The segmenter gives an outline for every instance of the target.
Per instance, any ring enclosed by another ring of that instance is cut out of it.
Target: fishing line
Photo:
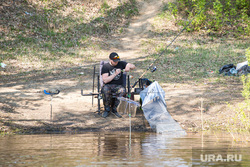
[[[132,87],[134,88],[135,86],[139,81],[139,78],[140,80],[153,65],[159,58],[161,55],[162,57],[162,54],[166,52],[167,49],[179,36],[191,23],[207,6],[211,1],[210,1],[208,2],[207,2],[203,8],[193,17],[191,21],[189,21],[189,22],[177,35],[166,47],[155,59],[149,66],[145,71],[138,79]],[[155,66],[153,70],[150,71],[154,72],[156,69],[156,68]]]

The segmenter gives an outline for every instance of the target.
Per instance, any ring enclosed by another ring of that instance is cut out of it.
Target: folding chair
[[[97,110],[99,115],[100,115],[101,107],[101,103],[102,95],[101,90],[104,84],[103,81],[101,74],[101,71],[104,64],[108,62],[109,61],[102,61],[100,62],[99,71],[96,71],[96,66],[94,66],[93,71],[93,77],[92,92],[88,94],[83,94],[83,89],[81,89],[81,95],[84,96],[92,96],[92,107],[93,105],[94,98],[97,98],[98,102],[98,110]],[[126,91],[126,96],[130,91],[130,83],[129,76],[125,71],[123,74],[123,86],[125,87]],[[97,74],[97,92],[95,92],[95,80]],[[115,98],[117,97],[115,93],[111,95],[113,96],[111,97]],[[113,100],[112,100],[113,102],[115,101]]]

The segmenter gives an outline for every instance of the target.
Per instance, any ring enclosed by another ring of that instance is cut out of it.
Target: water
[[[202,162],[198,161],[191,153],[195,151],[191,148],[211,148],[218,152],[218,149],[239,148],[243,157],[241,161],[236,164],[243,166],[250,166],[250,154],[247,148],[250,146],[249,143],[235,143],[230,136],[215,135],[189,134],[187,136],[178,138],[171,138],[165,135],[153,133],[134,133],[130,134],[126,132],[114,132],[112,133],[96,133],[74,134],[63,134],[29,135],[17,135],[0,137],[0,166],[68,166],[158,166],[192,166],[192,160],[195,161],[195,165],[202,166]]]

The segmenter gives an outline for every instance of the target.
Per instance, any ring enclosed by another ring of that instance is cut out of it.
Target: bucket
[[[139,103],[127,98],[122,97],[118,97],[118,98],[120,101],[120,103],[118,107],[118,112],[120,113],[127,114],[127,115],[131,114],[132,117],[135,117],[137,109],[140,105]]]

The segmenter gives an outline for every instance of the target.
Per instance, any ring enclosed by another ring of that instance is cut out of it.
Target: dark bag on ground
[[[241,75],[248,75],[246,74],[250,73],[250,66],[246,65],[242,66],[239,70],[238,68],[238,74]]]
[[[219,71],[219,74],[225,73],[229,72],[231,68],[235,68],[236,70],[236,66],[233,65],[235,64],[229,64],[225,65],[222,67],[221,68]]]

